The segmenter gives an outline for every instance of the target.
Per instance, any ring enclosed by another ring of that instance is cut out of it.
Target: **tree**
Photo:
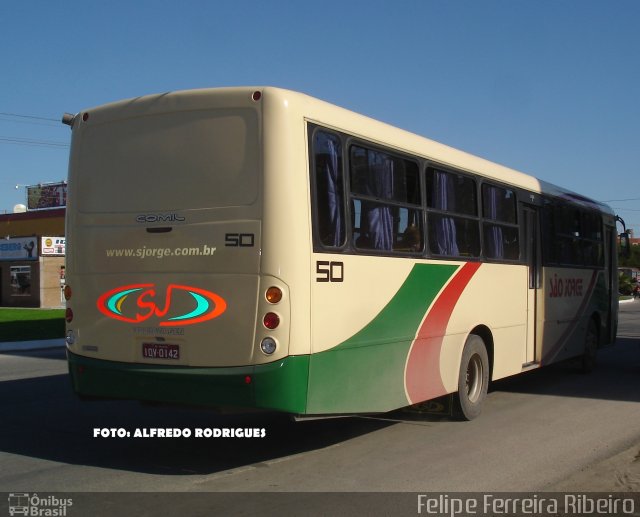
[[[640,245],[632,245],[630,248],[630,252],[628,257],[620,256],[619,262],[619,266],[626,267],[631,267],[640,268]]]
[[[631,277],[624,273],[620,272],[619,275],[619,292],[624,295],[628,295],[632,294],[635,285],[632,281]]]

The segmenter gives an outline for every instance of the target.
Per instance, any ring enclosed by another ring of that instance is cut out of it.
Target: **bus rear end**
[[[73,389],[82,396],[133,399],[197,405],[259,407],[301,413],[305,403],[305,389],[290,393],[286,385],[294,380],[304,386],[305,365],[287,358],[289,328],[286,317],[288,300],[287,285],[277,277],[261,274],[262,222],[262,106],[250,89],[222,89],[172,93],[124,101],[81,112],[74,120],[69,176],[69,198],[67,214],[67,346]]]

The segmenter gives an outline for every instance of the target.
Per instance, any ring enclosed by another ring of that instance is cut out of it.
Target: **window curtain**
[[[504,244],[503,231],[501,227],[494,224],[489,227],[490,232],[485,232],[485,238],[488,242],[484,243],[488,246],[488,256],[497,259],[504,259]],[[494,221],[498,221],[498,214],[499,192],[497,188],[490,186],[487,188],[488,196],[488,208],[489,214],[484,214]]]
[[[460,255],[457,243],[455,220],[451,217],[441,216],[437,216],[435,223],[436,242],[438,255],[456,256]],[[455,205],[453,195],[453,189],[452,178],[449,174],[439,171],[434,171],[434,179],[433,192],[434,208],[445,211],[455,211]]]
[[[390,207],[368,202],[363,204],[364,222],[370,248],[380,250],[391,250],[393,246],[393,219]],[[368,152],[369,185],[370,195],[380,199],[393,199],[394,171],[394,161],[381,153]]]
[[[339,159],[339,146],[330,138],[326,139],[328,158],[325,165],[325,171],[327,198],[327,203],[329,224],[333,235],[331,242],[325,242],[324,244],[332,246],[341,246],[344,238],[343,231],[344,226],[343,221],[343,208],[341,186],[338,163]]]

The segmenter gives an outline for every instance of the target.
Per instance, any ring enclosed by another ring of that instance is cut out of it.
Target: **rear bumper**
[[[269,364],[238,367],[212,368],[154,365],[107,361],[76,355],[67,350],[69,371],[74,391],[79,395],[163,402],[190,405],[268,409],[303,415],[306,411],[309,364],[309,356],[290,356]]]

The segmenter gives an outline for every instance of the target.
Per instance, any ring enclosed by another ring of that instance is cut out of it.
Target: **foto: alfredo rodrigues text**
[[[266,430],[263,428],[219,428],[215,427],[211,428],[138,428],[130,429],[120,427],[116,428],[93,428],[93,438],[262,438],[266,437]]]

